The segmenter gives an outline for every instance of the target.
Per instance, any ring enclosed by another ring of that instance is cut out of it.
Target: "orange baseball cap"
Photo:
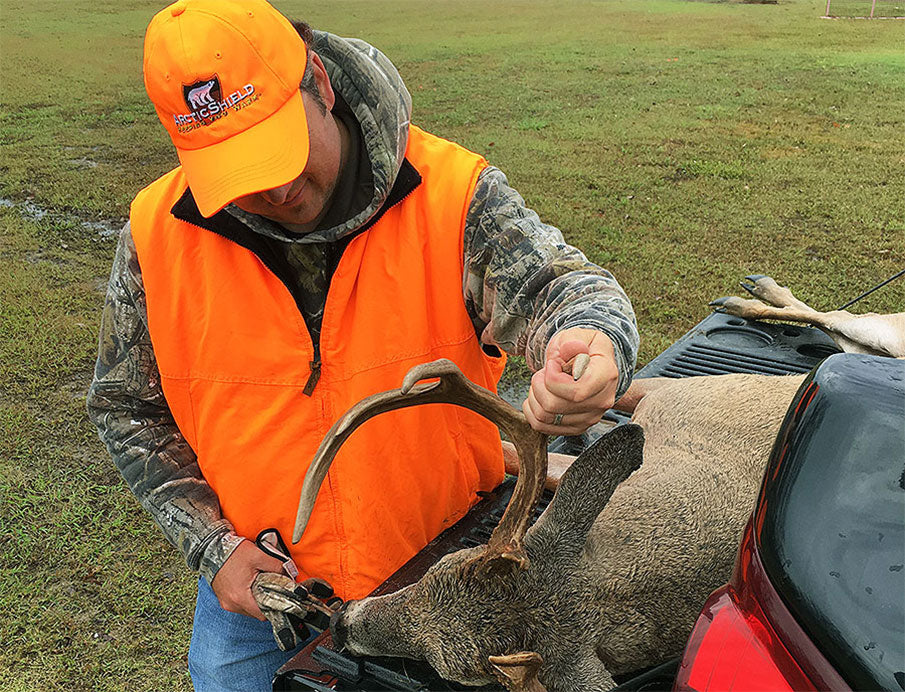
[[[307,163],[309,147],[305,110],[299,88],[308,58],[305,43],[287,19],[263,0],[179,0],[153,16],[145,36],[143,70],[146,89],[160,119],[173,141],[199,211],[208,218],[238,197],[283,185],[299,176]]]

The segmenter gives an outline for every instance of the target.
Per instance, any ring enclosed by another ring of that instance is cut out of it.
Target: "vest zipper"
[[[320,378],[322,365],[318,346],[315,346],[315,359],[310,361],[309,365],[311,371],[303,392],[304,396],[312,396],[315,388]]]
[[[380,220],[385,212],[399,204],[412,194],[421,182],[421,177],[405,158],[403,164],[404,175],[401,170],[396,182],[405,184],[402,188],[397,188],[395,183],[390,196],[381,209],[374,217],[351,235],[345,238],[340,249],[340,257],[331,271],[324,302],[324,309],[321,322],[321,332],[326,321],[330,284],[346,249],[353,239],[368,230]],[[322,363],[320,349],[320,334],[317,341],[312,338],[314,357],[309,363],[310,374],[303,391],[304,396],[311,397],[320,379],[322,370]],[[394,190],[396,194],[392,194]],[[329,259],[326,263],[330,263]]]
[[[295,284],[290,277],[292,272],[286,272],[286,266],[282,258],[276,258],[259,236],[223,209],[211,218],[201,217],[190,191],[188,187],[172,208],[171,212],[175,218],[214,233],[249,250],[260,259],[287,289],[302,313],[293,288]],[[341,254],[352,239],[368,230],[382,218],[385,212],[407,198],[421,183],[421,176],[408,160],[404,158],[399,172],[388,197],[381,208],[368,222],[345,239]],[[309,362],[310,374],[302,393],[307,396],[312,396],[322,374],[322,365],[319,338],[316,343],[309,328],[309,336],[312,343],[313,359]],[[322,327],[325,318],[329,287],[328,283],[322,319]],[[303,322],[308,326],[302,312]]]

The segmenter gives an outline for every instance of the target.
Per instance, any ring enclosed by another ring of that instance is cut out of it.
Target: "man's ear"
[[[543,662],[542,657],[537,652],[526,651],[517,653],[498,656],[489,656],[489,661],[495,670],[499,681],[511,692],[546,692],[546,688],[538,680],[537,675]]]
[[[316,86],[326,107],[326,111],[331,111],[335,103],[336,97],[325,66],[317,53],[309,49],[308,54],[308,58],[311,62]]]

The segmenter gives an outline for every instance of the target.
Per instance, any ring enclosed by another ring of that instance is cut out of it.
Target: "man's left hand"
[[[523,411],[532,427],[539,432],[554,435],[578,435],[600,420],[604,412],[614,404],[619,376],[613,344],[607,335],[596,330],[584,328],[570,328],[556,334],[547,346],[545,367],[533,375],[528,397],[523,404]],[[575,357],[582,353],[589,354],[590,360],[584,372],[578,380],[574,380],[571,370]]]

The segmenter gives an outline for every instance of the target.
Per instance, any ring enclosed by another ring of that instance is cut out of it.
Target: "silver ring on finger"
[[[552,424],[554,426],[559,426],[562,424],[563,416],[565,414],[559,413],[554,416],[554,418]]]

